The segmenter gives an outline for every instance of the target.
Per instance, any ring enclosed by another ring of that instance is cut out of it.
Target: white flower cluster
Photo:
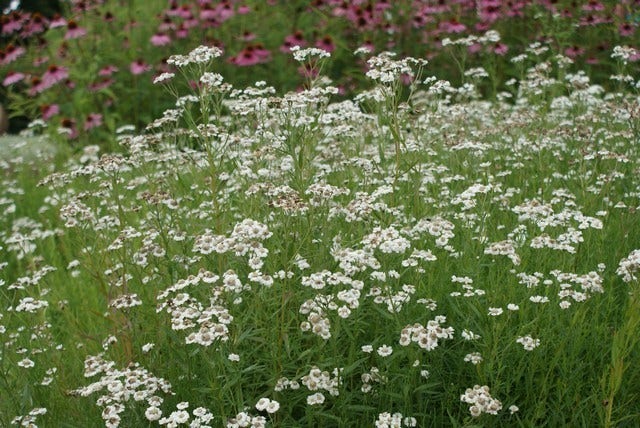
[[[212,72],[205,72],[200,78],[200,82],[209,88],[213,88],[217,87],[221,85],[223,81],[223,77],[221,74]]]
[[[634,48],[624,45],[626,46],[615,46],[611,55],[611,58],[615,59],[619,59],[623,64],[627,64],[630,58],[638,54],[638,51]]]
[[[11,424],[14,425],[19,425],[23,427],[32,428],[37,428],[36,421],[38,416],[43,415],[47,413],[47,408],[34,408],[26,415],[22,416],[18,416],[12,419]]]
[[[90,356],[85,359],[85,377],[92,377],[102,373],[101,379],[89,385],[72,391],[69,393],[86,397],[97,392],[103,393],[96,401],[97,405],[103,407],[102,417],[106,426],[114,428],[119,426],[121,421],[121,415],[126,409],[126,403],[131,400],[138,402],[146,400],[149,406],[158,410],[146,411],[152,415],[161,414],[159,407],[163,400],[155,394],[162,392],[166,394],[171,393],[171,384],[164,379],[156,377],[136,363],[132,363],[124,370],[114,369],[115,363],[111,361],[106,361],[101,354],[96,356]]]
[[[222,56],[222,51],[220,48],[201,45],[192,50],[188,55],[173,55],[167,60],[167,64],[174,65],[178,67],[183,67],[192,64],[208,64],[212,59]]]
[[[531,351],[540,345],[540,339],[535,339],[530,336],[526,335],[528,336],[518,337],[516,341],[516,342],[522,344],[523,348],[528,351]]]
[[[401,290],[396,291],[395,293],[391,286],[385,285],[381,287],[372,287],[367,296],[374,296],[373,302],[377,304],[386,304],[387,310],[391,313],[398,313],[402,310],[403,306],[409,303],[413,294],[415,294],[416,289],[414,285],[404,284]]]
[[[303,376],[301,379],[301,383],[310,391],[318,391],[323,390],[327,392],[332,396],[339,396],[339,387],[342,381],[342,378],[340,374],[342,372],[342,368],[337,368],[333,369],[332,373],[320,370],[317,366],[313,366],[308,375]],[[307,397],[307,403],[310,405],[322,404],[325,400],[325,396],[321,392],[317,392]]]
[[[392,226],[385,229],[376,226],[371,233],[363,238],[362,243],[364,246],[370,249],[378,249],[383,253],[387,254],[396,253],[401,254],[410,248],[411,244],[409,240],[402,236],[398,230]]]
[[[410,57],[404,58],[400,60],[394,60],[395,53],[391,52],[382,52],[381,54],[371,57],[367,62],[369,69],[366,73],[366,76],[373,80],[386,85],[391,84],[398,81],[402,75],[413,77],[415,76],[413,68],[415,66],[423,67],[429,62],[422,59],[417,59]]]
[[[640,249],[635,249],[625,258],[620,261],[616,273],[621,276],[623,281],[627,283],[638,280],[637,274],[640,270]]]
[[[238,413],[235,417],[231,418],[227,421],[226,428],[244,428],[248,427],[255,428],[266,428],[267,424],[267,419],[263,416],[252,416],[248,413],[243,411],[243,412]]]
[[[483,386],[475,385],[472,389],[468,388],[463,395],[459,396],[461,401],[472,405],[468,408],[472,417],[477,417],[484,413],[495,415],[502,409],[502,403],[498,400],[493,398],[490,394],[490,390],[488,386]]]
[[[428,322],[426,327],[418,323],[407,326],[401,330],[399,344],[402,346],[407,346],[413,342],[417,343],[419,347],[427,351],[431,351],[439,345],[439,340],[453,339],[454,330],[453,327],[449,327],[443,328],[442,326],[446,321],[446,316],[436,316],[435,319]]]
[[[361,379],[362,383],[361,390],[364,393],[370,393],[373,389],[372,383],[386,384],[388,382],[388,378],[380,373],[380,370],[376,367],[372,367],[369,371],[361,375]]]
[[[377,419],[375,423],[375,428],[391,428],[412,427],[417,427],[417,420],[413,417],[404,417],[401,413],[397,412],[392,414],[388,412],[384,412],[379,414]]]
[[[327,58],[331,57],[331,53],[319,48],[302,48],[296,45],[291,47],[290,50],[293,55],[294,59],[299,62],[303,62],[308,60]]]
[[[484,254],[493,255],[505,255],[511,260],[514,265],[518,266],[521,262],[521,258],[516,252],[514,242],[510,240],[505,240],[503,241],[495,242],[488,245],[484,250]]]
[[[258,411],[265,411],[271,415],[279,410],[280,406],[279,402],[264,397],[259,399],[255,406]]]

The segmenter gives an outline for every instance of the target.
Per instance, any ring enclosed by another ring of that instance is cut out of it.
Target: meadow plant
[[[371,56],[366,74],[374,86],[343,100],[321,61],[336,59],[325,47],[292,48],[286,55],[309,72],[301,90],[280,95],[263,81],[238,89],[217,73],[225,57],[220,47],[201,46],[167,58],[174,70],[155,76],[155,87],[173,97],[173,104],[138,132],[124,125],[116,131],[120,149],[115,153],[91,144],[75,155],[56,159],[51,151],[28,152],[20,139],[1,160],[0,213],[0,332],[5,342],[0,355],[1,424],[21,426],[182,426],[205,427],[323,426],[553,426],[622,425],[640,417],[637,358],[640,182],[636,141],[628,107],[637,104],[636,93],[608,92],[582,72],[558,74],[558,59],[528,57],[546,54],[543,44],[528,46],[521,80],[515,80],[512,94],[487,101],[478,86],[481,70],[461,70],[469,80],[458,84],[429,75],[431,63],[384,53]]]

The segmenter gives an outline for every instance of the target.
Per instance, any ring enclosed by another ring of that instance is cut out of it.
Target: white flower
[[[361,348],[362,352],[366,353],[370,353],[374,350],[373,349],[372,345],[363,345]]]
[[[164,72],[156,77],[153,81],[153,84],[156,84],[161,83],[167,81],[171,79],[176,75],[173,73]]]
[[[312,405],[318,405],[324,403],[325,399],[325,397],[322,393],[318,392],[307,397],[307,404]]]
[[[386,357],[392,354],[393,350],[393,348],[389,346],[385,345],[381,345],[377,350],[377,352],[380,356],[385,357]]]
[[[155,406],[151,406],[146,409],[145,413],[145,417],[150,421],[156,421],[160,419],[162,415],[162,411],[157,407]]]
[[[25,368],[31,368],[35,366],[35,363],[31,360],[28,358],[24,358],[24,359],[18,362],[18,366]]]
[[[490,307],[488,310],[488,315],[493,316],[498,316],[502,314],[503,313],[503,309],[502,308],[498,308]]]
[[[233,362],[237,362],[240,361],[240,356],[238,354],[232,353],[228,355],[228,359]]]
[[[540,341],[539,339],[535,339],[530,336],[525,336],[523,337],[518,337],[516,341],[518,343],[522,344],[524,349],[528,351],[531,351],[540,345]]]

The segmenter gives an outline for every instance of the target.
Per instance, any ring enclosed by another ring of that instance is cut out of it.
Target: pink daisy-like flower
[[[79,27],[77,23],[73,20],[69,20],[67,24],[67,32],[64,37],[66,40],[80,38],[86,35],[87,33],[86,29]]]
[[[635,27],[632,25],[628,23],[624,23],[618,27],[619,33],[621,36],[626,37],[631,36],[633,35],[635,31]]]
[[[78,133],[75,122],[73,119],[67,118],[63,118],[60,124],[60,129],[67,135],[69,139],[73,139],[77,137]]]
[[[58,105],[56,104],[46,104],[40,106],[41,115],[43,120],[47,121],[52,117],[55,115],[59,114],[60,110]]]
[[[58,14],[55,14],[52,19],[49,25],[50,30],[51,29],[56,28],[63,27],[67,26],[67,22],[66,19]]]
[[[240,15],[244,15],[250,13],[251,10],[249,6],[245,5],[242,5],[238,7],[237,12]]]
[[[32,96],[42,92],[48,88],[48,87],[44,85],[41,78],[36,76],[31,78],[31,87],[28,92],[29,95]]]
[[[565,49],[565,52],[564,52],[566,56],[571,58],[575,58],[584,54],[585,50],[575,45],[569,47]]]
[[[306,47],[308,43],[304,39],[304,37],[301,31],[296,31],[292,34],[288,35],[285,37],[283,45],[280,46],[280,51],[284,53],[290,53],[293,46]]]
[[[256,36],[255,34],[249,31],[245,31],[240,38],[242,41],[249,42],[255,40]]]
[[[496,43],[493,47],[493,49],[494,53],[501,56],[505,55],[508,51],[509,49],[507,45],[503,43]]]
[[[151,66],[147,64],[143,61],[143,60],[139,59],[130,64],[130,71],[133,75],[137,75],[142,74],[151,70]]]
[[[59,82],[64,80],[68,78],[69,74],[68,69],[64,67],[60,67],[54,64],[53,64],[48,67],[47,71],[43,74],[42,78],[42,82],[45,87],[48,88]]]
[[[452,33],[460,33],[464,32],[467,28],[465,25],[459,22],[455,19],[451,19],[451,20],[444,22],[443,21],[440,25],[440,29],[445,32]]]
[[[23,80],[26,76],[26,75],[20,72],[11,71],[10,70],[2,82],[3,86],[7,86],[12,85]]]
[[[605,8],[603,4],[596,0],[589,0],[586,4],[581,7],[585,11],[603,11]]]
[[[88,89],[92,92],[96,92],[109,87],[110,86],[114,83],[115,83],[115,80],[110,78],[105,78],[101,80],[93,83],[89,85]]]
[[[22,28],[23,23],[23,19],[22,15],[18,12],[14,11],[5,23],[3,18],[2,33],[4,35],[11,34],[18,31]]]
[[[16,60],[20,57],[25,54],[26,50],[22,47],[17,47],[12,44],[8,44],[5,49],[4,54],[2,58],[2,64],[7,64],[12,62]]]
[[[103,77],[107,77],[112,75],[119,70],[116,66],[112,65],[108,65],[99,70],[98,75]]]
[[[155,46],[165,46],[171,43],[171,39],[166,33],[158,32],[153,35],[150,40],[151,44]]]
[[[103,122],[102,119],[102,115],[98,113],[90,113],[87,117],[84,124],[84,130],[87,131],[96,127],[97,127],[101,126]]]
[[[318,48],[326,51],[330,53],[334,51],[335,49],[335,43],[334,45],[333,40],[330,35],[325,35],[322,39],[318,40],[315,45]]]

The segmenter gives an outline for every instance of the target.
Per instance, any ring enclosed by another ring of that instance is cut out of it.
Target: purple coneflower
[[[17,47],[12,44],[8,44],[5,49],[4,56],[2,60],[2,64],[7,64],[12,62],[16,60],[23,55],[27,51],[22,47]]]
[[[40,106],[41,115],[43,120],[47,121],[52,117],[60,112],[59,106],[56,104],[45,104]]]
[[[21,72],[9,71],[3,81],[3,86],[8,86],[16,83],[23,80],[26,76],[22,73]]]
[[[102,121],[102,115],[98,113],[90,113],[87,117],[84,124],[84,130],[87,131],[93,128],[101,126],[103,122]]]
[[[116,66],[112,65],[107,65],[99,70],[98,75],[103,77],[107,77],[112,75],[119,70]]]
[[[68,69],[64,67],[60,67],[52,63],[48,68],[42,77],[42,82],[45,87],[48,88],[59,82],[64,80],[68,78],[69,74]]]
[[[318,48],[326,51],[330,53],[334,51],[335,49],[335,45],[330,35],[325,35],[322,39],[318,40],[315,45]]]
[[[155,46],[163,46],[168,45],[171,43],[171,39],[167,34],[162,32],[158,32],[153,35],[150,40],[151,44]]]
[[[151,66],[147,64],[146,64],[143,60],[139,59],[130,64],[130,71],[133,75],[137,75],[142,74],[151,70]]]
[[[66,33],[64,38],[68,40],[69,39],[73,39],[80,38],[86,35],[87,31],[83,28],[78,26],[78,25],[75,21],[71,20],[69,20],[67,24],[67,33]]]

